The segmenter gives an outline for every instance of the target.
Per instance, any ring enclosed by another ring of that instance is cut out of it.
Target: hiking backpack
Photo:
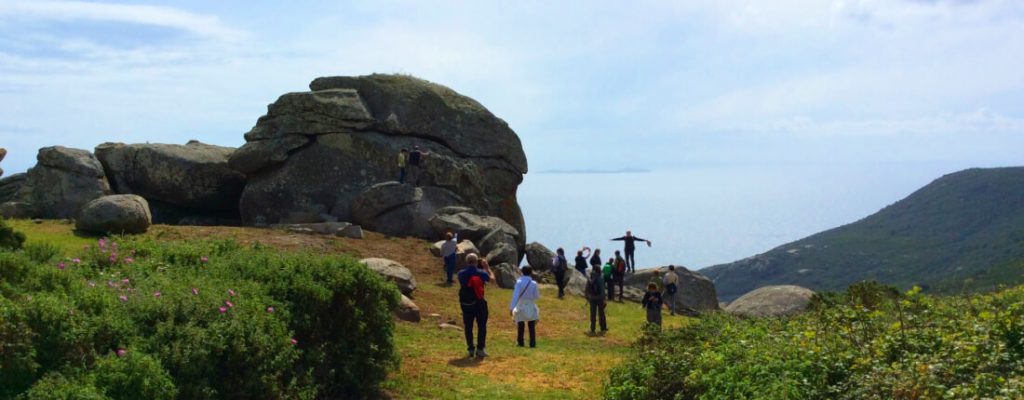
[[[626,265],[625,261],[621,258],[616,260],[616,270],[618,275],[622,275],[625,273]]]
[[[552,268],[551,268],[553,272],[559,272],[564,270],[565,268],[562,257],[561,257],[557,255],[551,259]]]
[[[670,295],[674,295],[677,291],[677,285],[674,283],[668,283],[666,286],[666,292]]]
[[[474,289],[469,284],[473,282],[473,278],[479,280],[479,277],[473,276],[468,280],[466,285],[461,285],[459,292],[459,301],[462,306],[471,306],[476,304],[479,299],[478,298]]]

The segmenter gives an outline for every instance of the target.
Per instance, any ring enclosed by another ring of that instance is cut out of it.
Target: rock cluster
[[[681,266],[675,266],[675,272],[678,278],[678,290],[675,297],[676,310],[691,314],[719,310],[719,305],[714,284],[704,275]],[[626,275],[624,282],[625,290],[625,297],[630,300],[639,302],[647,288],[647,284],[655,280],[659,281],[668,271],[668,266],[656,268],[639,270],[635,273]]]

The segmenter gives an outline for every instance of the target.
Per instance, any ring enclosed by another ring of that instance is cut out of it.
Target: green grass
[[[16,230],[26,233],[27,237],[26,244],[40,243],[49,243],[56,246],[61,249],[62,255],[69,256],[73,254],[81,253],[84,246],[96,244],[96,238],[85,235],[77,235],[72,232],[74,225],[68,221],[45,221],[39,224],[35,223],[31,220],[19,219],[21,220],[7,220],[7,223]]]

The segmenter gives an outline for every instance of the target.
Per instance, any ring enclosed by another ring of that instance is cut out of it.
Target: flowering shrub
[[[939,298],[922,295],[918,288],[904,293],[874,283],[852,285],[845,293],[817,295],[809,311],[796,317],[779,319],[741,319],[723,314],[709,315],[683,329],[661,332],[650,330],[636,346],[640,357],[613,370],[604,397],[614,399],[931,399],[1024,399],[1024,332],[1024,286],[984,296]]]
[[[372,395],[398,360],[392,343],[393,320],[391,314],[399,300],[398,290],[351,258],[280,252],[266,247],[245,248],[232,241],[167,243],[127,238],[103,238],[69,258],[37,262],[24,251],[0,252],[0,375],[0,399],[27,398],[51,398],[55,392],[66,398],[160,398],[199,399],[222,398],[357,398]]]

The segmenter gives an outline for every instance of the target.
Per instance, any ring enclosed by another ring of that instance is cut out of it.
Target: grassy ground
[[[487,294],[490,310],[487,352],[491,355],[482,362],[465,358],[464,332],[437,328],[439,323],[452,321],[461,326],[456,287],[443,287],[440,261],[429,254],[429,243],[421,240],[389,237],[369,232],[364,240],[297,234],[273,230],[248,228],[155,226],[145,235],[160,240],[200,240],[206,238],[232,238],[242,243],[258,242],[285,250],[305,249],[330,253],[345,253],[360,257],[383,257],[398,261],[410,268],[418,281],[415,300],[425,318],[419,323],[397,322],[395,339],[402,359],[400,370],[394,372],[385,386],[388,395],[397,398],[525,399],[598,398],[611,367],[633,359],[629,345],[639,334],[645,316],[639,305],[632,303],[610,303],[607,310],[610,331],[604,336],[589,336],[589,308],[582,298],[569,296],[559,301],[554,287],[542,287],[540,305],[542,318],[538,326],[538,348],[532,349],[515,347],[515,327],[507,312],[512,291],[490,286]],[[69,255],[95,242],[95,238],[74,235],[72,224],[56,221],[35,222],[18,220],[9,222],[18,230],[26,233],[29,243],[45,241],[58,245]],[[665,316],[665,325],[672,328],[688,322],[684,317]]]

